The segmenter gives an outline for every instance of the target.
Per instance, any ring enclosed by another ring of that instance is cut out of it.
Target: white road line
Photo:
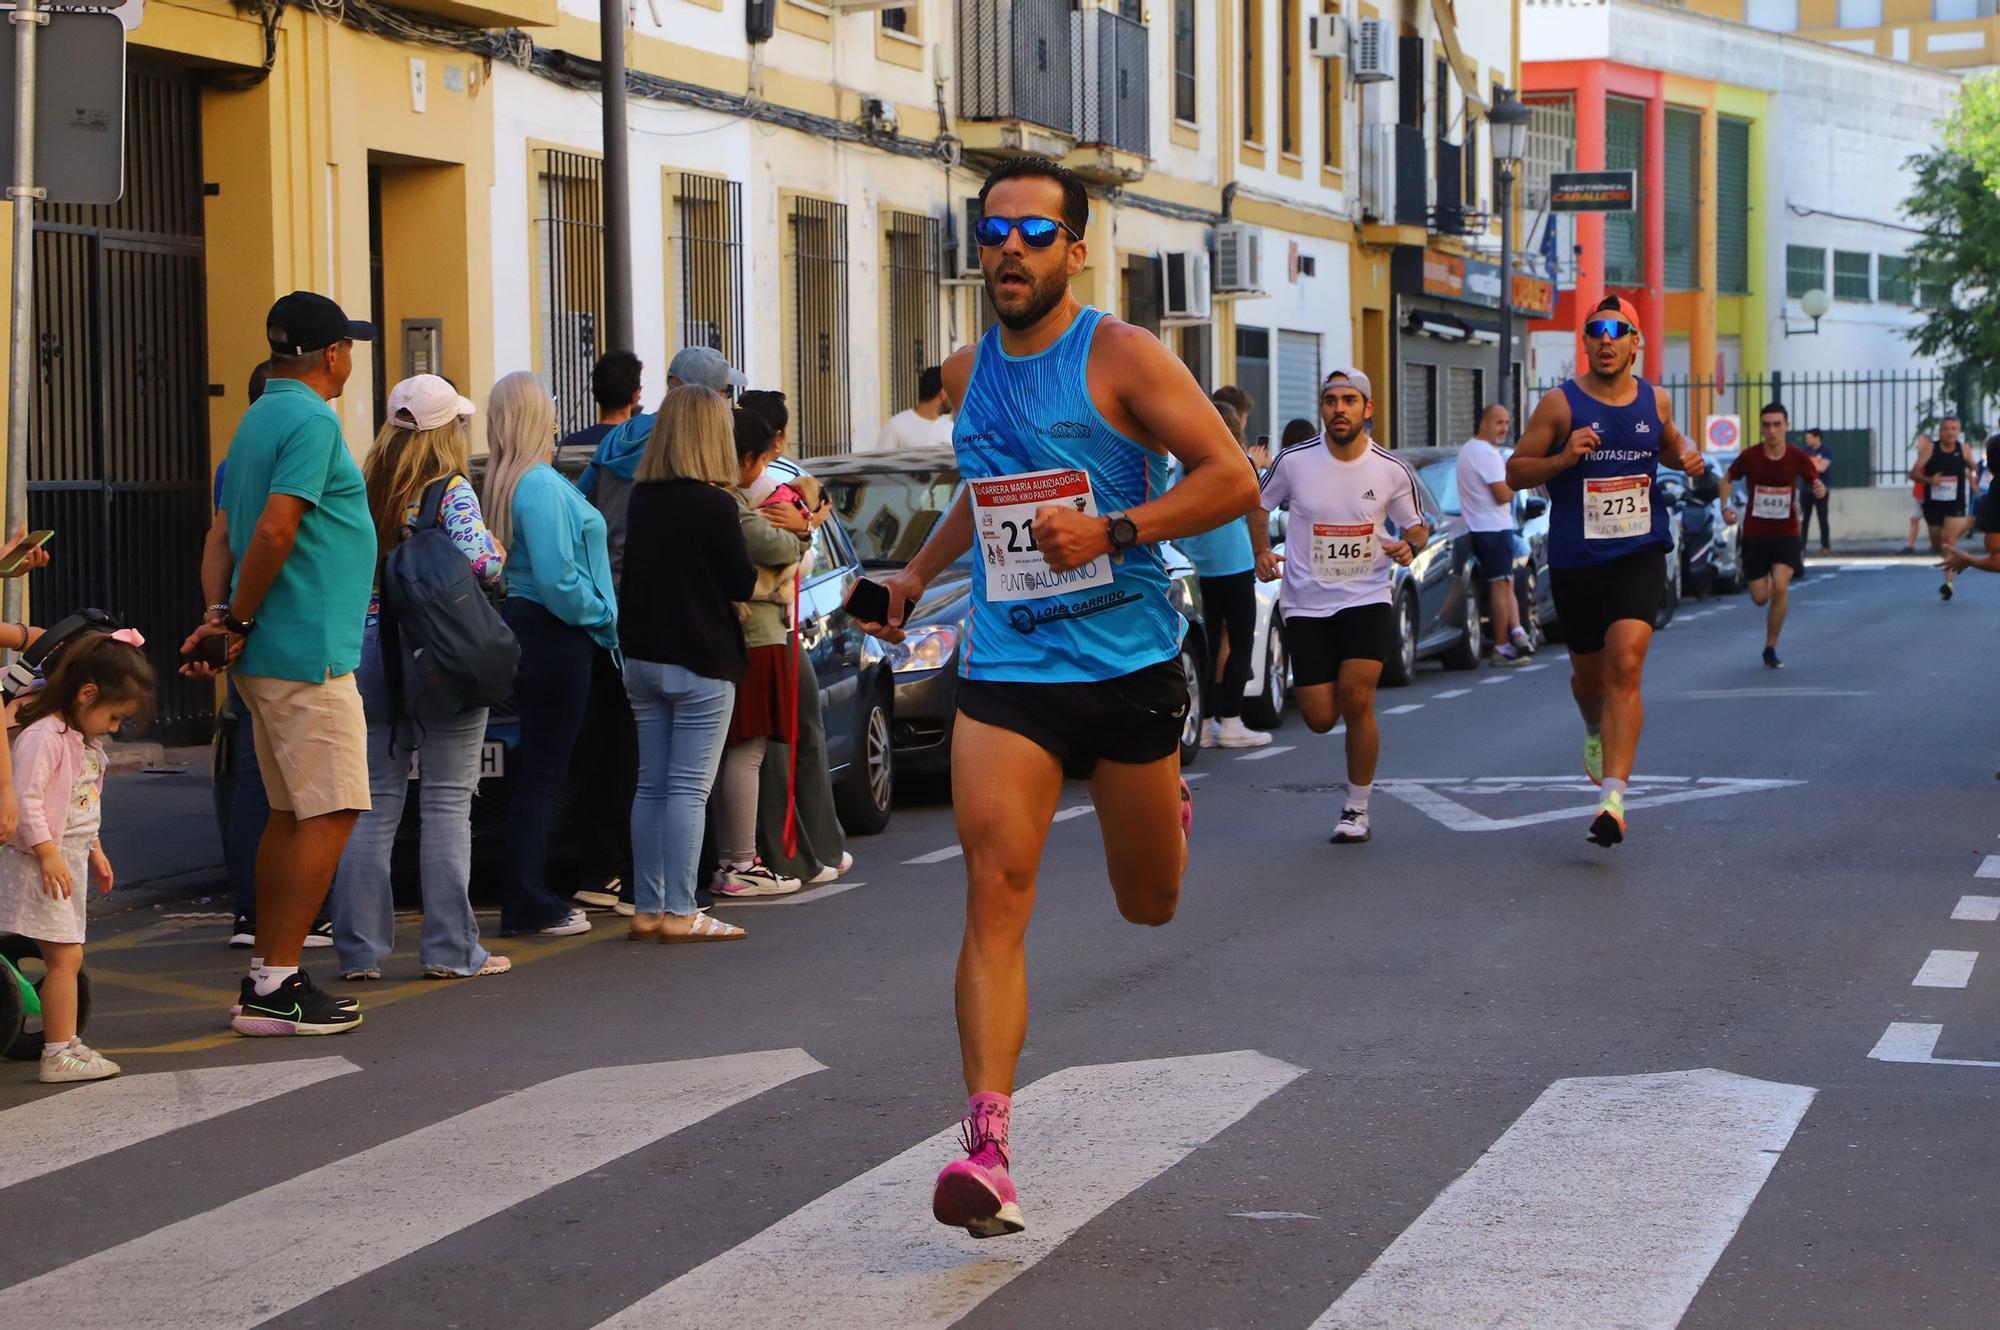
[[[1501,674],[1479,681],[1483,685],[1492,685],[1503,684],[1511,680],[1511,674]]]
[[[1523,674],[1533,673],[1550,667],[1548,663],[1544,662],[1538,662],[1523,666],[1516,667],[1515,672]]]
[[[546,1081],[78,1261],[6,1290],[8,1312],[52,1324],[98,1327],[201,1326],[208,1330],[247,1330],[509,1208],[779,1085],[823,1067],[800,1049],[789,1049],[692,1060],[592,1069]],[[247,1235],[298,1233],[302,1215],[311,1217],[311,1241],[249,1241]]]
[[[1422,708],[1424,704],[1420,703],[1401,704],[1385,710],[1379,714],[1385,716],[1405,714]]]
[[[1435,700],[1445,700],[1464,696],[1470,693],[1470,688],[1456,688],[1439,692],[1432,695]]]
[[[1986,855],[1974,876],[1981,879],[2000,879],[2000,855]]]
[[[805,888],[797,892],[782,896],[749,898],[737,898],[719,897],[711,908],[742,908],[764,906],[784,906],[815,902],[839,895],[866,885],[865,881],[852,881]]]
[[[1183,771],[1181,778],[1185,781],[1192,783],[1206,778],[1210,773],[1206,771],[1192,772],[1187,772]]]
[[[2000,921],[2000,896],[1968,895],[1962,897],[1950,916],[1953,921],[1992,922]]]
[[[1093,805],[1085,804],[1060,810],[1053,816],[1052,823],[1059,823],[1090,815],[1096,812]]]
[[[7,1145],[0,1153],[0,1189],[360,1069],[344,1057],[333,1056],[267,1063],[126,1076],[92,1087],[88,1093],[63,1093],[0,1112],[0,1137]]]
[[[1810,1103],[1814,1090],[1706,1069],[1650,1075],[1556,1081],[1470,1170],[1449,1186],[1316,1323],[1313,1330],[1429,1330],[1433,1327],[1535,1326],[1539,1330],[1600,1330],[1608,1326],[1672,1330],[1733,1236]]]
[[[1469,795],[1496,792],[1476,785],[1460,788],[1445,782],[1419,782],[1400,779],[1377,779],[1376,788],[1408,803],[1456,832],[1492,832],[1513,830],[1571,818],[1582,818],[1595,810],[1595,802],[1507,818],[1491,818],[1451,798],[1449,793]],[[1629,790],[1625,808],[1632,810],[1782,788],[1805,782],[1774,779],[1706,779],[1692,787],[1634,796]],[[1451,793],[1430,786],[1447,784]]]
[[[961,856],[963,852],[961,846],[955,844],[945,848],[902,861],[906,865],[926,865],[940,863]]]
[[[1912,982],[1912,986],[1931,988],[1966,988],[1979,954],[1975,951],[1935,949],[1931,952]]]
[[[1891,1024],[1868,1055],[1870,1059],[1888,1062],[1959,1066],[1982,1068],[2000,1068],[2000,1062],[1936,1057],[1935,1047],[1942,1033],[1943,1026],[1935,1024],[1897,1022]]]
[[[1240,762],[1259,761],[1280,755],[1294,750],[1294,746],[1282,745],[1272,745],[1238,756],[1235,760]]]
[[[936,1170],[961,1152],[955,1125],[813,1201],[751,1238],[662,1287],[602,1324],[607,1327],[721,1328],[815,1326],[867,1327],[871,1330],[944,1330],[1061,1245],[1072,1233],[1233,1124],[1303,1071],[1254,1051],[1068,1068],[1015,1094],[1013,1173],[1030,1226],[1000,1242],[977,1242],[935,1223],[927,1206]]]
[[[1695,690],[1678,693],[1679,697],[1695,700],[1743,700],[1760,701],[1773,698],[1809,698],[1864,697],[1873,695],[1872,691],[1806,687],[1775,687],[1771,688],[1743,688],[1708,690]]]

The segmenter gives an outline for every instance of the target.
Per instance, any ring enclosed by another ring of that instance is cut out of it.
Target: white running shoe
[[[1239,717],[1231,717],[1216,723],[1216,746],[1227,749],[1263,747],[1274,741],[1270,733],[1249,729]]]
[[[1219,747],[1220,740],[1219,736],[1220,726],[1218,721],[1211,719],[1203,722],[1199,739],[1199,747],[1205,749]]]
[[[120,1066],[84,1044],[80,1039],[74,1038],[53,1053],[44,1050],[40,1061],[39,1082],[47,1084],[92,1081],[118,1076],[121,1070]]]
[[[1334,843],[1361,843],[1372,839],[1367,812],[1359,809],[1343,808],[1338,825],[1330,840]]]
[[[711,888],[714,894],[735,898],[787,895],[799,891],[804,885],[799,879],[778,875],[759,860],[744,868],[727,867],[717,873]]]

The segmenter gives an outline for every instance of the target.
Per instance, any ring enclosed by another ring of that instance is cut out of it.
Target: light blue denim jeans
[[[735,694],[735,684],[697,675],[678,665],[627,659],[623,670],[637,726],[639,757],[637,790],[631,816],[637,913],[689,915],[696,913],[695,895],[709,794],[716,777]]]
[[[488,958],[468,897],[471,866],[471,804],[477,785],[488,710],[478,707],[448,721],[425,726],[420,735],[420,868],[423,921],[419,947],[420,965],[464,975],[475,974]],[[391,727],[370,723],[367,733],[372,809],[360,815],[343,853],[332,890],[335,944],[340,970],[379,969],[394,947],[394,907],[391,880],[392,850],[407,798],[411,752],[400,743],[391,747]]]

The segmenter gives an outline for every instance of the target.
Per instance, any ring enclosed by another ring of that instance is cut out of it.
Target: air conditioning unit
[[[1396,76],[1397,53],[1392,30],[1386,19],[1360,19],[1356,26],[1351,65],[1354,79],[1359,83],[1393,81]]]
[[[977,196],[963,199],[957,218],[958,228],[950,253],[951,261],[947,266],[947,281],[953,284],[973,285],[983,281],[976,230],[983,209]],[[950,233],[951,227],[949,220],[945,229]]]
[[[1217,225],[1216,234],[1214,275],[1214,291],[1219,294],[1242,294],[1263,292],[1261,234],[1258,228],[1245,223],[1225,222]]]
[[[1347,25],[1345,19],[1335,14],[1318,14],[1309,16],[1308,47],[1310,54],[1318,58],[1332,60],[1345,58],[1347,54]]]
[[[1166,252],[1162,257],[1163,282],[1162,303],[1164,318],[1176,320],[1202,320],[1211,316],[1210,268],[1209,256],[1205,250]]]

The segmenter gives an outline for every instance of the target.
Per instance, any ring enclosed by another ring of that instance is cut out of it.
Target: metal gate
[[[33,617],[46,627],[79,607],[100,606],[142,630],[160,682],[154,738],[171,743],[206,739],[212,722],[213,689],[179,677],[177,647],[202,610],[198,572],[203,535],[210,521],[203,200],[198,89],[182,75],[134,66],[128,71],[128,141],[125,194],[116,205],[40,205],[34,241],[37,374],[28,457],[30,526],[55,530],[50,566],[30,578]]]

